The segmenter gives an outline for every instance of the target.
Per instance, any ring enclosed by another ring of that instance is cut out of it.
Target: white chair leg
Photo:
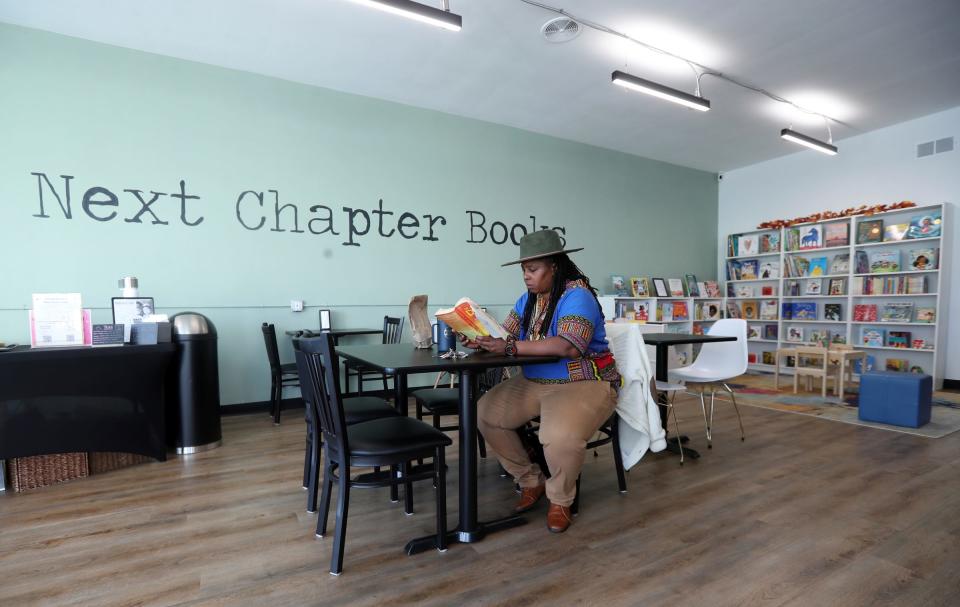
[[[740,427],[741,435],[741,441],[745,441],[745,434],[740,413],[735,397],[734,391],[724,382],[723,386],[730,395],[738,418],[738,423]]]

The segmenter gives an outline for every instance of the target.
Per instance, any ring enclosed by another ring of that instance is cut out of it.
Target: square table
[[[339,337],[358,335],[374,335],[383,333],[383,328],[345,328],[323,329],[317,329],[309,329],[289,330],[285,331],[285,334],[295,339],[304,338],[315,337],[328,334],[333,336],[333,341],[335,346],[339,345]]]
[[[509,356],[482,351],[475,351],[462,358],[441,359],[436,349],[416,349],[410,344],[377,344],[339,347],[337,351],[341,357],[395,375],[395,403],[401,415],[408,415],[407,390],[407,376],[416,373],[445,371],[459,376],[459,480],[458,491],[460,520],[458,526],[448,533],[448,544],[478,542],[488,533],[524,524],[526,519],[518,515],[486,522],[478,522],[477,503],[477,409],[474,396],[477,374],[491,368],[557,362],[560,356]],[[414,554],[436,547],[436,535],[412,539],[405,547],[407,554]],[[406,495],[408,511],[412,509],[412,496]]]
[[[737,341],[735,336],[718,336],[677,333],[644,333],[642,336],[646,344],[656,346],[656,366],[655,377],[657,381],[668,382],[668,348],[672,346]],[[660,407],[661,421],[665,432],[667,428],[668,409],[666,405],[666,395],[660,395]],[[667,450],[674,453],[679,454],[679,443],[685,443],[688,438],[684,436],[678,436],[674,442],[667,441]],[[688,447],[683,451],[694,459],[699,458],[699,453]]]

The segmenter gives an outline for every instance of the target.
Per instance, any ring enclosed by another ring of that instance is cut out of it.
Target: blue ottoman
[[[861,377],[858,414],[860,420],[917,428],[929,422],[931,414],[932,379],[930,375],[900,372],[883,372],[877,371],[865,373]]]

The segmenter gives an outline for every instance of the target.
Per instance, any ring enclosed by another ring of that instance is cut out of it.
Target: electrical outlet
[[[291,300],[290,305],[292,311],[297,312],[302,312],[304,308],[304,304],[303,300]]]

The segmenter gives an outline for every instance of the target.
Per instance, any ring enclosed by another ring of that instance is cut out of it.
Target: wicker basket
[[[8,462],[9,478],[12,489],[17,492],[39,488],[74,479],[88,476],[89,470],[87,453],[75,453],[44,455],[12,459]]]
[[[89,455],[89,466],[90,474],[95,475],[130,466],[140,464],[151,460],[149,457],[137,454],[109,452],[91,452]]]

